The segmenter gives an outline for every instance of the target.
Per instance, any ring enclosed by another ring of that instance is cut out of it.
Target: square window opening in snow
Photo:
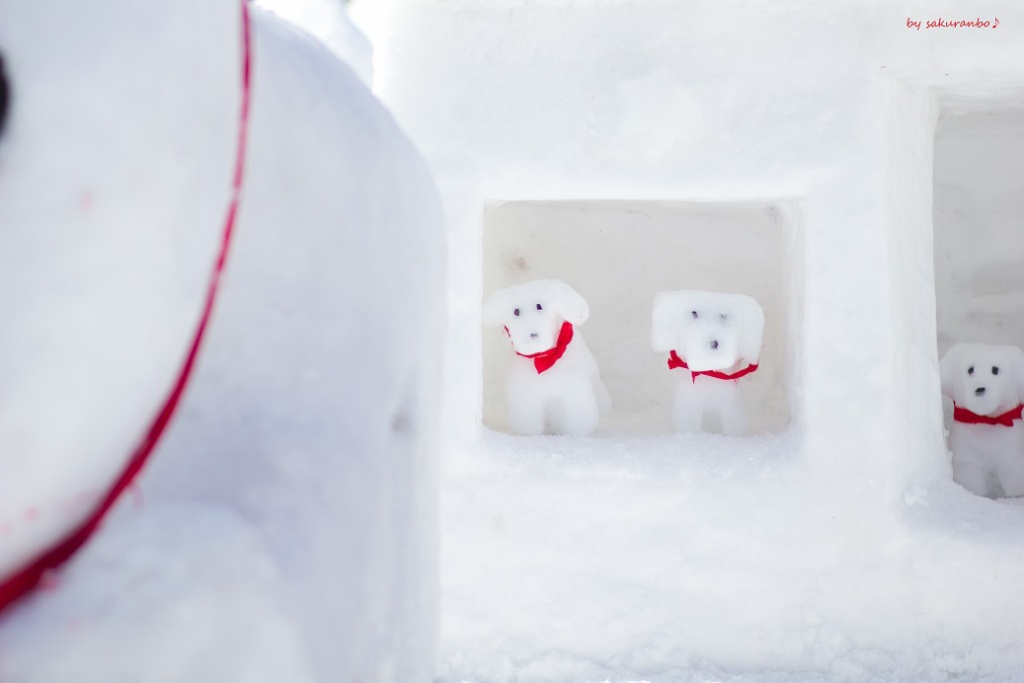
[[[1024,160],[1024,99],[1009,107],[1004,101],[989,107],[961,100],[941,111],[935,134],[933,186],[933,213],[937,348],[940,359],[953,344],[960,342],[1010,345],[1024,348]],[[947,431],[952,420],[953,404],[949,397],[943,397],[943,418]]]
[[[590,318],[580,329],[595,357],[613,402],[612,412],[603,418],[596,434],[617,432],[668,433],[672,431],[669,414],[674,376],[667,366],[667,355],[652,351],[650,338],[653,297],[659,291],[696,289],[753,295],[764,309],[766,321],[759,369],[741,381],[748,414],[748,435],[781,432],[795,416],[796,348],[799,342],[802,265],[797,256],[796,206],[788,202],[717,202],[582,200],[576,201],[493,201],[484,208],[483,291],[485,298],[497,289],[541,278],[560,278],[581,293],[590,305]],[[483,424],[494,430],[507,432],[503,384],[505,368],[512,352],[502,331],[484,328],[483,333]]]

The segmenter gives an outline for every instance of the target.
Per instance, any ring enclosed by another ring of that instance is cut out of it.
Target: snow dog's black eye
[[[513,312],[514,316],[520,316],[520,309],[516,308]]]
[[[699,315],[697,311],[693,310],[691,313],[692,318],[695,319],[699,318]]]
[[[3,55],[0,53],[0,136],[2,136],[6,119],[10,97],[10,88],[4,65]]]
[[[974,366],[970,366],[967,371],[969,375],[973,375],[974,371]]]
[[[539,302],[537,305],[536,303],[536,310],[541,311],[543,310],[542,306]]]
[[[994,375],[998,375],[999,373],[999,367],[997,366],[993,366],[992,369],[992,374]]]

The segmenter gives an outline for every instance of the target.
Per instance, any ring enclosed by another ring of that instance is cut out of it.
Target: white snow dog
[[[677,433],[701,432],[705,416],[717,416],[723,432],[729,435],[742,435],[746,429],[746,414],[738,380],[757,370],[764,325],[764,316],[761,306],[751,296],[691,290],[658,293],[655,297],[652,316],[652,348],[657,352],[669,352],[668,366],[672,370],[680,370],[672,412],[672,420]]]
[[[349,67],[317,41],[245,0],[0,0],[0,565],[0,681],[23,681],[90,680],[153,680],[153,661],[161,661],[160,678],[184,681],[419,681],[432,679],[434,663],[437,391],[443,320],[443,229],[439,201],[427,165],[391,116]],[[65,627],[74,614],[82,614],[89,637]],[[144,505],[116,504],[135,485]]]
[[[949,349],[940,362],[942,393],[953,399],[954,414],[949,433],[949,447],[952,452],[953,479],[970,492],[987,497],[1024,496],[1024,422],[1022,418],[1024,394],[1024,351],[1014,346],[958,343]]]
[[[509,430],[517,434],[533,435],[546,433],[584,435],[592,433],[598,425],[601,415],[610,410],[610,398],[600,377],[597,362],[576,327],[589,318],[589,305],[575,289],[558,280],[546,278],[495,291],[484,304],[483,323],[490,327],[503,327],[511,342],[515,355],[507,370],[505,389]]]

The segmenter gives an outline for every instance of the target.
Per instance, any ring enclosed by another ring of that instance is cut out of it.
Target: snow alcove
[[[581,201],[491,201],[486,205],[483,222],[483,290],[486,295],[497,289],[540,278],[560,278],[580,292],[590,305],[590,317],[580,329],[594,354],[612,400],[612,411],[602,418],[597,434],[612,432],[671,433],[669,411],[676,374],[667,368],[666,354],[651,351],[651,306],[656,292],[685,289],[748,294],[764,308],[766,321],[759,369],[741,382],[749,420],[747,434],[777,433],[786,427],[793,413],[795,351],[798,335],[799,270],[793,259],[795,234],[794,209],[785,202]],[[505,432],[504,372],[512,350],[500,329],[483,329],[483,425]]]
[[[1024,109],[1019,102],[980,102],[949,101],[940,113],[935,136],[933,206],[937,344],[940,359],[956,343],[1024,346],[1024,215]],[[1017,449],[1012,432],[1001,427],[976,429],[952,422],[953,400],[943,396],[943,415],[948,447],[953,455],[953,480],[973,493],[998,498],[1021,496],[1022,471],[1013,455]],[[960,349],[945,364],[977,362],[980,350],[970,350],[970,361]],[[991,359],[1012,364],[1012,350],[994,351]],[[987,388],[999,390],[999,381],[985,373]],[[991,439],[991,446],[974,445],[976,438]],[[985,456],[974,455],[978,448],[988,448]],[[957,395],[957,404],[963,408],[965,396]]]

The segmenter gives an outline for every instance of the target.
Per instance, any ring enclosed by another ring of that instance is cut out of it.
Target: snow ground
[[[517,437],[486,431],[478,447],[446,453],[442,516],[442,681],[554,681],[749,682],[1013,680],[1024,671],[1024,637],[1018,600],[1005,601],[1005,590],[1019,583],[1024,565],[1024,506],[979,499],[950,484],[909,495],[904,507],[880,508],[875,493],[824,477],[797,458],[798,438],[792,431],[773,437],[739,439],[716,435],[643,436],[604,433],[591,437]]]

